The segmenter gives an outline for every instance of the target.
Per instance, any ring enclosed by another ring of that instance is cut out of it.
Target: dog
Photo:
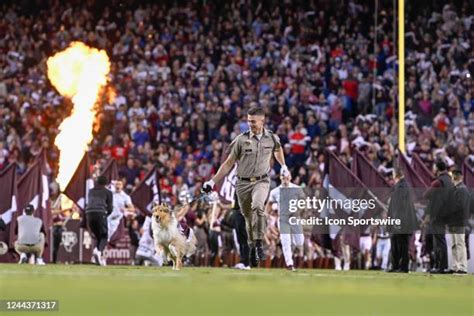
[[[167,205],[163,204],[153,206],[152,225],[153,236],[156,252],[160,253],[164,252],[167,258],[173,262],[173,270],[180,270],[182,266],[182,257],[193,255],[196,249],[197,240],[191,228],[189,228],[189,235],[186,236],[179,222],[174,214]]]

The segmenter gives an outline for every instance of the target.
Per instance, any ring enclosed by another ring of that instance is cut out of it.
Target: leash
[[[195,203],[199,201],[208,196],[208,194],[202,191],[201,190],[201,194],[200,194],[194,198],[194,199],[189,202],[188,202],[181,206],[181,208],[188,206],[190,206]]]
[[[173,212],[176,212],[177,210],[181,210],[186,207],[190,206],[195,203],[207,197],[209,194],[202,191],[201,192],[201,193],[193,199],[191,201],[179,206],[179,208],[174,210]]]

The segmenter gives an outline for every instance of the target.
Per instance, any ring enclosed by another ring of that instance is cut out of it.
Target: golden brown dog
[[[157,253],[165,252],[167,258],[173,262],[173,270],[179,270],[182,266],[182,257],[192,255],[196,249],[196,239],[191,229],[189,238],[186,238],[180,230],[178,221],[173,213],[167,205],[161,204],[154,206],[153,211],[152,226],[153,236]]]

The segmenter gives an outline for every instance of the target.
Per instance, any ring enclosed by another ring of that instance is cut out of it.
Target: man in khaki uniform
[[[264,206],[269,194],[270,182],[268,175],[270,168],[270,162],[273,155],[281,166],[281,174],[285,176],[289,176],[289,172],[285,162],[284,153],[278,137],[268,130],[263,127],[265,119],[265,115],[263,109],[254,107],[249,110],[247,119],[250,130],[237,136],[230,145],[230,153],[226,160],[221,166],[214,177],[203,184],[203,191],[208,193],[213,190],[214,184],[218,182],[230,172],[238,160],[236,190],[238,199],[242,212],[245,217],[250,249],[250,261],[253,266],[257,266],[259,262],[265,259],[262,243],[264,234],[266,221],[264,213]]]

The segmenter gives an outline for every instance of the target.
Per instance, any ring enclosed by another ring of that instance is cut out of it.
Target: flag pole
[[[399,149],[404,153],[406,152],[405,139],[405,54],[404,56],[405,48],[405,33],[404,26],[405,22],[404,13],[404,0],[398,0],[398,57],[399,61],[398,66],[398,98],[399,108],[398,115],[399,113],[398,122],[398,137]]]

